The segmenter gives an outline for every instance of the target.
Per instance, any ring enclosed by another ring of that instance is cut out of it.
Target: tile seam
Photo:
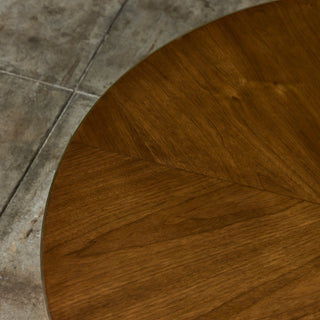
[[[73,91],[73,89],[58,85],[59,84],[55,84],[40,80],[27,76],[11,72],[4,70],[0,70],[0,73],[15,77],[16,78],[26,80],[37,83],[47,86],[66,91],[71,92]]]
[[[4,74],[10,76],[20,79],[33,82],[38,83],[42,85],[47,86],[51,88],[59,89],[67,92],[71,92],[75,91],[75,93],[81,95],[98,99],[100,96],[87,92],[79,90],[76,90],[66,87],[56,84],[40,80],[27,76],[15,73],[0,69],[0,74]]]
[[[130,0],[124,0],[120,8],[111,22],[107,28],[107,29],[102,38],[98,44],[95,50],[91,56],[78,81],[76,85],[75,89],[77,92],[80,85],[85,77],[92,64],[94,59],[100,50],[107,38],[113,26],[121,14],[124,8],[128,2]],[[91,93],[86,93],[89,94]],[[93,95],[96,96],[98,95]]]

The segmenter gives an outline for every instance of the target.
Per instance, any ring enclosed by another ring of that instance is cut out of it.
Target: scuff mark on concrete
[[[14,240],[9,248],[9,253],[14,254],[16,251],[16,243]]]

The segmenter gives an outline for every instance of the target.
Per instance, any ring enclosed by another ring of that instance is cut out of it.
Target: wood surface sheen
[[[320,319],[320,27],[320,0],[285,0],[253,8],[221,19],[186,35],[161,49],[128,73],[107,92],[89,114],[77,132],[65,154],[52,189],[44,228],[43,245],[43,268],[49,308],[52,319],[96,319],[175,320],[234,319],[238,320],[275,319],[309,320]]]

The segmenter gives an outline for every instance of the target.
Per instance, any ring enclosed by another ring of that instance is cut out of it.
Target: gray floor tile
[[[52,180],[60,159],[72,135],[80,122],[94,103],[95,99],[78,95],[77,94],[60,118],[41,151],[34,161],[12,200],[1,218],[0,231],[1,254],[0,265],[0,319],[30,320],[47,319],[41,280],[40,263],[40,240],[43,216],[45,208],[47,197]]]
[[[101,95],[122,75],[140,61],[154,51],[170,41],[195,28],[217,18],[244,8],[268,2],[271,0],[201,0],[197,1],[191,0],[129,0],[120,16],[115,22],[110,32],[103,45],[94,59],[92,64],[86,76],[80,85],[80,89],[92,93]]]
[[[6,75],[0,73],[0,94],[1,98],[0,103],[0,179],[0,212],[26,169],[56,118],[59,113],[62,109],[70,93],[64,91],[14,77]]]
[[[90,58],[122,4],[123,0],[98,1],[94,0],[74,0],[70,1],[60,0],[46,0],[42,1],[32,0],[0,0],[0,69],[24,75],[52,83],[73,87],[87,64]]]

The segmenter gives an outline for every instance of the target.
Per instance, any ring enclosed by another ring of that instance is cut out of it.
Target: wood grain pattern
[[[243,11],[207,25],[175,41],[157,52],[128,73],[103,96],[77,131],[63,159],[52,190],[44,228],[43,245],[43,268],[49,308],[53,319],[262,319],[320,319],[320,91],[320,42],[318,34],[320,27],[320,0],[286,0]]]

